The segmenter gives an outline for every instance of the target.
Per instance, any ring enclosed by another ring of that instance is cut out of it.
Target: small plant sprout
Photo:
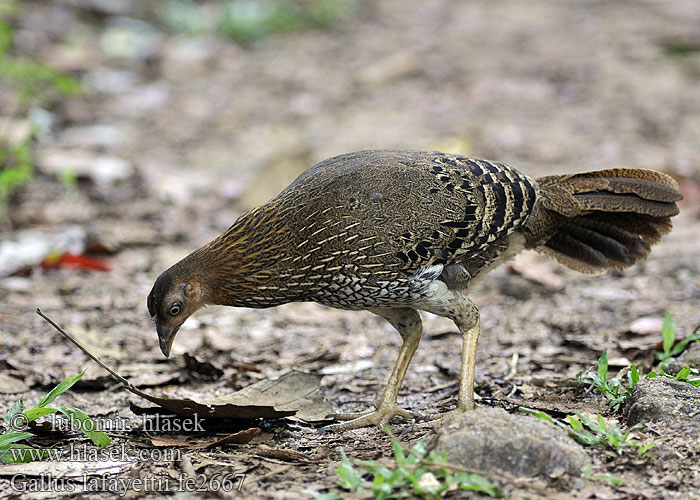
[[[78,429],[96,445],[100,447],[107,447],[112,440],[103,432],[98,430],[86,413],[74,407],[64,406],[49,406],[56,398],[71,388],[85,374],[82,372],[58,384],[33,408],[25,410],[21,397],[2,418],[8,427],[0,437],[0,461],[12,463],[24,463],[39,460],[57,455],[43,449],[38,449],[18,442],[35,436],[30,432],[25,430],[28,424],[44,416],[57,412],[61,413],[77,424]]]
[[[503,493],[497,485],[480,475],[449,463],[446,454],[427,453],[427,445],[420,440],[410,448],[405,448],[392,435],[391,440],[395,464],[386,465],[376,461],[356,460],[355,464],[364,471],[358,470],[347,457],[345,451],[341,448],[341,464],[337,469],[338,485],[341,489],[379,500],[408,497],[443,499],[442,494],[460,489],[480,492],[493,497],[500,497]],[[341,498],[337,492],[331,492],[317,497],[316,500],[332,500]],[[372,477],[369,481],[363,477],[368,474]]]
[[[620,428],[617,420],[606,421],[602,415],[598,414],[594,420],[578,412],[567,417],[567,423],[554,419],[543,412],[519,406],[519,410],[554,424],[566,430],[571,437],[580,443],[589,446],[605,446],[615,450],[618,454],[622,454],[625,448],[636,448],[638,455],[642,455],[661,440],[652,441],[644,445],[638,440],[632,437],[631,433],[635,430],[643,428],[643,424],[636,424],[624,432]]]
[[[623,381],[615,377],[608,379],[608,362],[607,351],[604,351],[599,358],[598,363],[597,372],[585,371],[581,372],[577,375],[577,379],[581,382],[587,383],[603,394],[607,402],[607,406],[614,411],[618,411],[623,403],[628,399],[637,383],[639,382],[641,375],[635,364],[633,364],[627,373],[628,385],[624,385]]]
[[[662,325],[662,351],[656,352],[656,358],[659,362],[659,370],[665,371],[668,367],[675,359],[675,357],[682,353],[688,346],[692,342],[700,340],[700,325],[696,327],[692,334],[680,340],[676,341],[677,336],[673,316],[667,312]]]

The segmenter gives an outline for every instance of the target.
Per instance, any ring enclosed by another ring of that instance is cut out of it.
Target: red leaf
[[[63,268],[69,268],[92,271],[110,271],[111,267],[107,263],[84,254],[74,254],[67,253],[60,255],[52,255],[48,256],[41,262],[41,266],[46,269]]]

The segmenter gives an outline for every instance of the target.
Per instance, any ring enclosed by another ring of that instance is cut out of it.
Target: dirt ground
[[[410,4],[397,0],[358,0],[333,26],[271,35],[243,44],[210,34],[185,35],[168,24],[162,2],[59,0],[51,2],[24,1],[15,25],[15,50],[73,73],[84,85],[84,93],[58,102],[47,111],[51,126],[34,146],[37,177],[11,200],[2,228],[2,244],[32,229],[46,236],[77,226],[111,266],[109,273],[30,267],[0,279],[0,372],[24,385],[12,394],[0,393],[0,410],[3,414],[19,396],[32,405],[58,382],[87,368],[85,378],[60,400],[101,419],[128,418],[133,425],[109,434],[135,460],[47,462],[25,466],[35,476],[47,471],[59,477],[69,469],[113,478],[176,477],[189,472],[210,479],[218,474],[246,474],[241,490],[197,492],[202,497],[309,498],[334,488],[341,446],[353,460],[391,457],[389,440],[378,428],[319,435],[317,425],[286,419],[241,423],[227,421],[201,433],[147,432],[130,403],[145,403],[127,392],[33,312],[38,306],[138,387],[156,394],[214,396],[293,370],[323,374],[320,393],[340,412],[370,407],[383,388],[398,350],[399,337],[386,322],[366,312],[345,312],[303,302],[265,310],[208,307],[189,319],[176,339],[170,361],[162,358],[145,299],[158,273],[226,229],[241,212],[271,197],[308,166],[334,154],[370,148],[440,149],[506,162],[533,176],[610,167],[644,167],[668,172],[678,179],[685,196],[673,232],[655,247],[647,261],[623,273],[583,277],[533,253],[493,272],[472,298],[482,313],[476,388],[480,404],[515,411],[519,404],[561,416],[577,411],[614,417],[600,397],[574,381],[579,370],[590,369],[607,349],[612,372],[634,363],[648,371],[661,336],[657,327],[667,311],[673,314],[679,336],[689,335],[700,322],[700,10],[695,0],[597,2],[435,1]],[[642,458],[586,447],[597,472],[619,476],[622,485],[588,481],[571,490],[501,483],[511,497],[592,498],[700,498],[697,453],[681,450],[674,456]],[[455,401],[462,340],[450,321],[424,313],[425,335],[400,392],[399,405],[428,415],[449,410]],[[70,491],[16,491],[5,472],[0,475],[0,499],[84,496]],[[250,443],[201,448],[193,444],[254,426],[262,430]],[[432,424],[395,422],[391,429],[406,444],[431,437]],[[76,434],[39,436],[53,447],[85,441]],[[72,186],[56,176],[66,164],[80,175]],[[186,366],[185,353],[218,369]],[[11,99],[4,95],[0,115],[10,119]],[[111,498],[110,492],[92,492],[86,498]]]

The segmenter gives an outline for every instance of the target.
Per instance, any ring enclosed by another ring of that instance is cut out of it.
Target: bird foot
[[[359,413],[354,413],[336,414],[334,419],[345,421],[341,423],[328,425],[320,429],[320,433],[331,432],[342,432],[348,430],[372,426],[383,426],[389,422],[395,415],[410,420],[417,420],[422,417],[399,407],[394,403],[384,405],[380,404],[375,410],[370,410]]]

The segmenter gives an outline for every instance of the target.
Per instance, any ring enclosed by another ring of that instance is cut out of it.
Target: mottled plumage
[[[343,429],[376,423],[405,412],[395,406],[396,393],[420,337],[420,317],[415,310],[426,310],[453,319],[464,335],[463,369],[458,410],[471,408],[475,351],[478,334],[478,311],[467,296],[469,287],[490,268],[525,248],[537,249],[582,272],[595,272],[626,267],[647,256],[651,245],[671,228],[669,217],[679,212],[675,202],[681,198],[676,182],[663,173],[633,169],[622,169],[547,177],[535,181],[507,165],[438,152],[380,150],[352,153],[328,159],[307,170],[273,200],[244,214],[220,237],[186,257],[159,277],[148,299],[149,311],[156,321],[162,348],[166,356],[179,325],[199,307],[208,304],[254,307],[268,307],[295,301],[312,301],[342,309],[368,309],[388,319],[405,339],[398,361],[377,411],[336,427]]]

